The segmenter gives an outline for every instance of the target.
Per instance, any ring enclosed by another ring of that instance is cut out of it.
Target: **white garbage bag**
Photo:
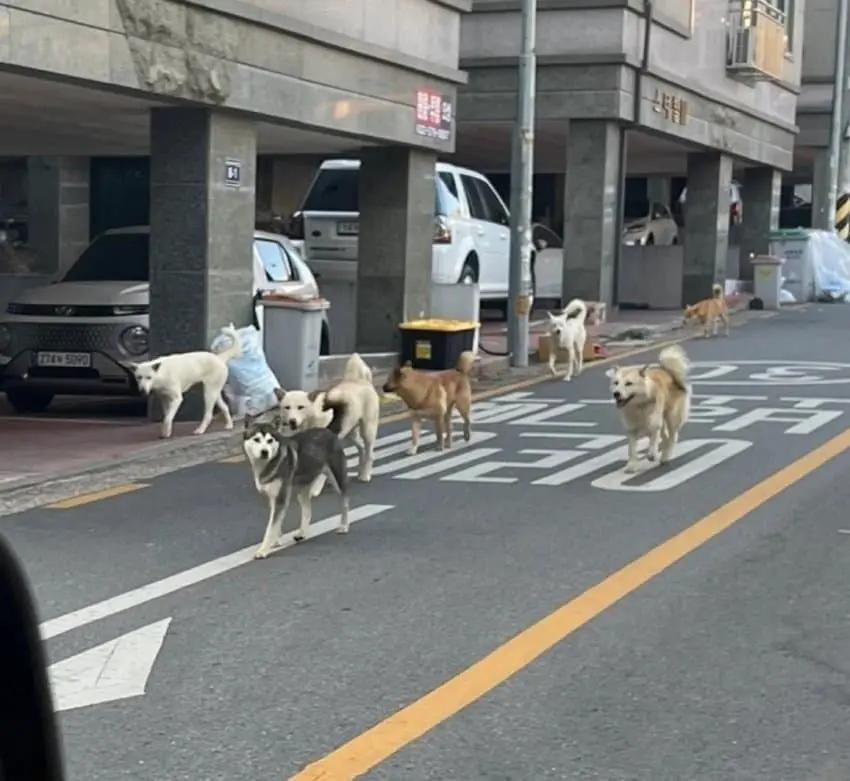
[[[229,363],[229,374],[225,392],[237,417],[247,414],[260,414],[276,406],[277,400],[274,391],[280,385],[265,359],[260,332],[253,326],[237,329],[242,347],[242,355]],[[211,350],[216,353],[228,346],[231,338],[221,332],[211,343]]]
[[[796,299],[793,294],[789,291],[784,288],[780,290],[780,304],[793,304],[797,303]]]
[[[812,230],[809,238],[813,268],[816,298],[823,301],[844,300],[850,293],[850,245],[833,232]]]

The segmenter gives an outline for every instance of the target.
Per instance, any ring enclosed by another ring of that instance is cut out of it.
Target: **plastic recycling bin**
[[[300,390],[311,391],[318,388],[322,325],[324,313],[330,306],[329,302],[320,298],[305,300],[281,296],[264,296],[261,301],[263,308],[263,345],[268,365],[285,390]]]
[[[399,325],[402,335],[401,363],[410,361],[414,369],[433,370],[441,370],[454,369],[462,352],[473,349],[475,334],[480,324],[473,321],[447,320],[434,318],[427,320],[408,321]]]
[[[754,271],[754,296],[761,299],[765,310],[778,310],[780,306],[780,293],[782,286],[782,268],[785,262],[782,258],[761,255],[751,259]]]

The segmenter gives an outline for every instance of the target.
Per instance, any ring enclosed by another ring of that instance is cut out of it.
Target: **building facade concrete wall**
[[[378,4],[361,0],[336,4],[341,14],[321,13],[329,2],[271,2],[236,0],[88,0],[74,4],[65,0],[0,0],[0,67],[80,82],[94,87],[126,91],[152,98],[227,108],[266,118],[381,142],[393,142],[451,152],[453,139],[427,138],[415,132],[416,92],[423,88],[434,89],[454,102],[456,86],[464,76],[456,67],[459,18],[468,0],[387,0],[380,4],[387,14],[380,36],[373,21]]]
[[[644,3],[633,0],[540,0],[538,16],[538,119],[544,122],[572,119],[611,119],[629,123],[690,143],[731,154],[754,163],[790,170],[796,129],[795,116],[802,61],[804,1],[796,2],[789,50],[779,78],[753,82],[733,78],[727,69],[727,24],[731,7],[729,0],[700,0],[657,3],[658,12],[651,30],[649,53],[644,70],[645,29]],[[461,127],[489,121],[512,121],[516,108],[516,61],[519,43],[519,0],[475,0],[472,13],[463,19],[460,65],[469,71],[469,84],[461,89],[459,116]],[[683,121],[678,121],[661,103],[670,100],[687,105]],[[691,25],[681,23],[692,8]]]

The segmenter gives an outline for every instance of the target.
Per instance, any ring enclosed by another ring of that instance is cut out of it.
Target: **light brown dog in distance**
[[[697,320],[702,323],[704,330],[704,336],[708,339],[710,330],[716,337],[720,321],[724,323],[726,336],[729,336],[729,317],[723,289],[719,283],[712,286],[712,298],[706,299],[685,308],[683,321],[686,325],[693,320]]]
[[[475,361],[473,352],[467,351],[460,355],[456,369],[437,373],[430,373],[414,370],[409,362],[391,372],[383,387],[384,392],[397,394],[404,402],[412,413],[410,454],[415,455],[418,450],[422,418],[434,419],[437,435],[438,449],[442,450],[452,445],[452,411],[456,406],[464,422],[463,431],[465,440],[469,442],[471,435],[470,413],[472,399],[470,373]]]

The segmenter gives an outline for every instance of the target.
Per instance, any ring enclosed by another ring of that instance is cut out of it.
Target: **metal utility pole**
[[[512,367],[528,367],[529,317],[534,296],[531,287],[531,263],[533,170],[536,74],[536,22],[537,0],[522,0],[522,40],[519,60],[517,117],[514,134],[511,172],[511,216],[508,330],[508,350]]]
[[[826,200],[826,205],[829,229],[835,230],[836,205],[838,194],[839,166],[842,142],[843,129],[842,125],[845,79],[848,8],[848,0],[839,0],[836,37],[833,98],[833,105],[831,118],[828,166],[828,176],[829,188]]]
[[[842,80],[841,84],[842,98],[841,137],[840,147],[836,209],[835,228],[843,240],[850,240],[850,50],[846,49],[842,70]],[[850,17],[850,8],[847,15]]]

